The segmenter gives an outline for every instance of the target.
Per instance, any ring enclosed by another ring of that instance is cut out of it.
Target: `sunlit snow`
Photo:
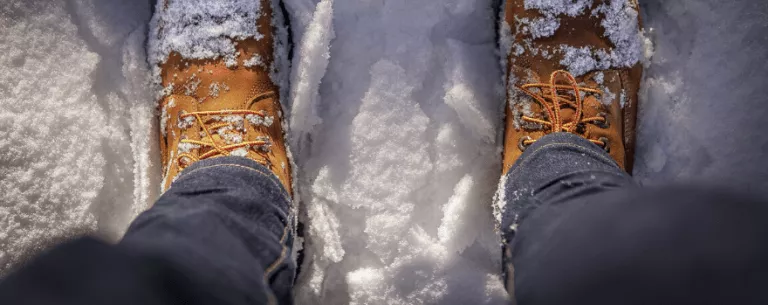
[[[502,304],[508,302],[500,277],[500,250],[494,224],[492,204],[500,173],[500,134],[505,93],[499,55],[515,49],[511,41],[502,39],[500,52],[496,41],[499,0],[380,1],[338,0],[284,0],[291,24],[293,54],[291,71],[273,78],[281,83],[291,147],[298,167],[296,182],[302,221],[305,225],[305,258],[296,291],[300,304]],[[156,199],[160,182],[156,98],[145,48],[150,30],[151,4],[137,0],[17,0],[0,5],[0,207],[0,271],[7,271],[27,255],[65,237],[91,232],[117,241],[131,220]],[[636,175],[642,182],[702,179],[759,191],[768,188],[768,167],[764,158],[768,140],[763,134],[768,56],[768,6],[762,1],[642,0],[647,40],[609,32],[609,38],[638,52],[611,56],[610,63],[619,65],[637,55],[647,67],[641,99]],[[253,20],[257,1],[237,1],[241,13],[233,21],[213,25],[201,48],[187,50],[192,57],[231,56],[227,42],[219,38],[221,33],[255,34],[245,21]],[[198,11],[174,11],[167,20],[181,23],[207,11],[230,9],[231,1],[187,0],[200,6]],[[168,32],[180,39],[157,45],[153,58],[163,58],[169,50],[186,46],[184,29]],[[592,3],[588,1],[528,0],[533,5]],[[570,14],[576,7],[567,5],[556,14]],[[619,18],[611,27],[621,30],[624,25]],[[552,29],[540,27],[542,37]]]

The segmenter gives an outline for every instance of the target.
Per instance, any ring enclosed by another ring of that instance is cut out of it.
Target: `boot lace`
[[[601,95],[604,93],[600,90],[579,86],[572,74],[562,69],[551,73],[550,83],[537,83],[525,84],[517,87],[536,101],[546,113],[546,118],[541,119],[523,115],[521,120],[542,125],[549,130],[544,133],[563,132],[573,133],[585,137],[582,133],[582,127],[586,124],[594,124],[602,128],[607,128],[608,118],[603,114],[592,117],[584,117],[584,100],[579,92],[583,92]],[[538,140],[526,135],[521,139],[519,147],[523,150]],[[572,120],[566,123],[561,111],[568,108],[576,110]],[[606,137],[599,140],[587,139],[591,142],[607,149],[608,143]],[[561,78],[567,82],[563,84],[556,83]],[[534,87],[538,89],[539,93],[533,92]],[[560,95],[564,91],[568,94]]]
[[[261,126],[269,127],[273,122],[274,118],[267,116],[266,111],[238,110],[222,110],[216,111],[182,112],[179,117],[180,129],[186,129],[198,125],[201,130],[201,140],[186,139],[183,135],[179,146],[186,144],[204,153],[198,154],[187,151],[179,154],[177,158],[178,164],[182,169],[197,161],[209,158],[232,155],[235,151],[245,148],[245,153],[252,148],[257,148],[256,152],[263,155],[269,152],[272,142],[269,136],[260,136],[251,141],[244,141],[247,137],[247,124],[252,124],[256,127]],[[256,97],[251,104],[274,95],[274,92],[267,92]],[[269,163],[266,156],[261,156],[265,159],[252,159],[265,166]],[[229,144],[221,137],[226,137],[237,143]],[[219,135],[220,140],[216,141],[215,135]]]

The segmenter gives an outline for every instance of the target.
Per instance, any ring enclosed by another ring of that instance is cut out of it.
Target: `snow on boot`
[[[637,97],[642,71],[639,61],[642,55],[642,42],[637,2],[632,0],[559,1],[551,0],[506,0],[501,31],[501,46],[506,50],[507,87],[506,127],[503,164],[504,175],[526,149],[544,135],[555,132],[567,132],[579,135],[606,150],[621,167],[631,173],[634,150]]]
[[[224,156],[239,156],[251,159],[269,168],[278,178],[288,192],[292,194],[291,171],[284,139],[281,106],[279,102],[279,88],[270,77],[274,53],[275,30],[272,24],[272,12],[271,1],[261,1],[261,10],[256,19],[258,35],[227,42],[236,48],[233,56],[218,56],[213,59],[188,59],[175,52],[171,52],[166,61],[160,65],[160,75],[164,89],[159,104],[161,115],[160,119],[162,160],[164,174],[163,191],[167,190],[180,171],[199,160]],[[162,41],[162,27],[158,39]]]

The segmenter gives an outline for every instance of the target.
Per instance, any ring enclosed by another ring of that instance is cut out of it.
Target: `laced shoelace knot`
[[[578,134],[585,137],[589,141],[602,147],[607,150],[609,145],[607,138],[603,137],[597,140],[587,138],[583,133],[585,124],[592,124],[602,128],[609,128],[609,121],[604,113],[591,117],[584,117],[584,99],[581,95],[581,92],[603,95],[603,91],[596,89],[579,86],[575,78],[568,71],[558,70],[551,74],[549,83],[534,83],[526,84],[516,87],[535,100],[545,112],[547,117],[543,119],[522,115],[521,120],[531,123],[539,124],[550,129],[545,133],[564,132]],[[523,136],[518,144],[519,148],[523,150],[537,141],[529,136]],[[570,121],[566,122],[561,111],[566,108],[574,109],[575,113]],[[567,82],[566,84],[557,84],[559,77],[563,77]],[[572,95],[560,95],[558,91],[565,91],[572,92]],[[533,92],[534,88],[541,93]]]

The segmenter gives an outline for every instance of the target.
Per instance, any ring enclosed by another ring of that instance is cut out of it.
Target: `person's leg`
[[[279,300],[281,305],[291,301],[295,264],[291,257],[293,221],[290,197],[280,182],[267,168],[249,159],[237,157],[223,157],[199,161],[183,171],[171,187],[150,210],[144,213],[133,222],[120,245],[153,254],[167,255],[201,279],[207,279],[209,290],[226,292],[229,298],[251,304],[262,303],[268,299]]]
[[[613,164],[602,149],[574,135],[554,134],[543,138],[528,149],[507,175],[507,208],[504,216],[505,260],[511,280],[508,287],[519,304],[764,304],[768,301],[768,241],[768,205],[748,198],[700,189],[679,187],[653,188],[637,188],[625,173]]]
[[[514,273],[512,259],[512,242],[525,237],[517,237],[518,228],[531,212],[545,205],[558,205],[593,194],[598,194],[618,188],[633,187],[635,184],[631,177],[619,167],[604,150],[579,136],[567,133],[554,133],[542,138],[524,151],[522,155],[504,176],[503,190],[501,201],[503,211],[501,226],[505,270],[504,274],[508,290],[517,292],[512,284]]]
[[[91,240],[81,240],[59,247],[8,278],[0,286],[0,304],[244,304],[291,304],[295,266],[291,256],[293,221],[289,196],[277,178],[266,168],[251,160],[235,157],[222,157],[197,162],[185,170],[154,206],[135,220],[120,245],[110,246]]]

